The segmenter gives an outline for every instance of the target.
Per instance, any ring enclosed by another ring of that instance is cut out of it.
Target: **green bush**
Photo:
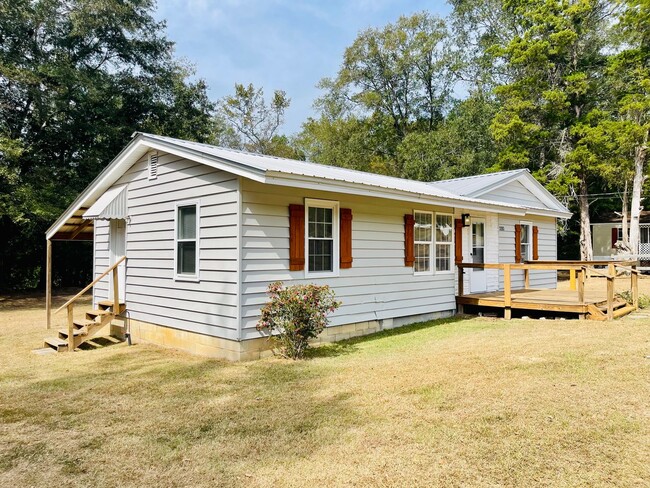
[[[269,285],[267,292],[271,299],[261,310],[262,314],[257,326],[257,330],[269,332],[271,340],[275,341],[280,355],[287,358],[296,359],[302,358],[309,345],[309,340],[318,336],[328,324],[327,315],[335,311],[342,303],[335,300],[335,293],[329,286],[305,285],[295,285],[286,287],[280,282],[276,282]]]
[[[650,296],[641,294],[639,296],[639,308],[641,309],[650,308]],[[627,290],[618,294],[629,303],[631,304],[633,300],[632,299],[631,291]]]

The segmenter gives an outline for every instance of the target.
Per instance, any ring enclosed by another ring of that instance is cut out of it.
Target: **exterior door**
[[[110,238],[109,242],[110,250],[110,265],[114,264],[119,258],[125,255],[126,251],[126,222],[122,219],[112,219],[110,222]],[[121,304],[125,302],[126,265],[123,261],[118,267],[118,291]],[[113,273],[109,273],[109,292],[108,296],[109,300],[113,301]]]
[[[471,262],[483,264],[485,260],[485,219],[473,218],[471,225]],[[486,283],[486,273],[485,269],[470,268],[470,293],[476,293],[485,292],[487,288]]]

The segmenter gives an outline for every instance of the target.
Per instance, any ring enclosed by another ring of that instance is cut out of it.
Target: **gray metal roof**
[[[478,193],[482,193],[490,188],[503,184],[510,180],[514,179],[523,174],[528,173],[528,169],[516,169],[518,170],[505,171],[451,179],[430,182],[429,184],[435,187],[458,195],[467,196],[471,196]]]

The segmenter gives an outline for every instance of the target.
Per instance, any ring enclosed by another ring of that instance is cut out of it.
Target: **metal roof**
[[[435,184],[398,178],[308,162],[263,155],[145,133],[136,132],[130,142],[78,197],[50,228],[46,233],[48,239],[60,237],[65,238],[68,234],[61,231],[70,226],[69,220],[79,214],[79,208],[91,206],[140,158],[152,149],[177,155],[225,171],[263,183],[369,196],[461,208],[471,210],[489,210],[516,215],[534,214],[565,218],[572,214],[537,183],[557,204],[552,208],[543,209],[526,207],[516,204],[478,198],[455,191],[457,187],[451,184],[452,181],[468,180],[475,177],[439,182]],[[494,175],[481,175],[487,177]]]
[[[126,191],[127,185],[123,185],[108,189],[83,215],[84,219],[102,220],[115,219],[125,219],[127,216],[127,193]]]
[[[526,169],[516,169],[518,170],[505,171],[451,179],[430,182],[429,184],[437,188],[459,195],[470,196],[488,189],[514,179],[523,174],[529,171]]]

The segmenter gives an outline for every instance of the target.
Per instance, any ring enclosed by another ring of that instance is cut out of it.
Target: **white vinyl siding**
[[[331,326],[454,310],[455,306],[454,273],[414,275],[413,268],[404,266],[404,215],[413,213],[414,209],[412,204],[373,198],[266,185],[242,179],[242,316],[243,338],[260,337],[255,328],[261,306],[268,300],[266,289],[269,283],[280,280],[288,284],[306,283],[327,284],[332,287],[343,304],[331,317]],[[351,269],[340,269],[338,277],[309,278],[304,271],[289,271],[289,204],[303,204],[305,198],[339,201],[341,207],[352,209],[352,242],[353,264]],[[426,211],[449,213],[451,208],[425,208]]]
[[[504,185],[480,196],[481,199],[515,204],[529,207],[544,208],[548,208],[540,200],[518,181],[512,181]]]
[[[126,277],[126,301],[130,319],[235,340],[239,334],[238,303],[239,235],[239,177],[167,153],[158,156],[157,179],[149,180],[148,157],[143,157],[129,169],[115,185],[128,184],[127,266]],[[188,201],[200,202],[198,213],[198,270],[200,281],[175,281],[175,231],[176,205]],[[98,220],[95,224],[95,270],[96,276],[108,267],[108,227]],[[95,296],[104,298],[104,283],[96,287]]]
[[[555,219],[550,217],[531,217],[530,225],[539,227],[538,240],[539,261],[557,259],[557,239]],[[498,224],[499,228],[499,263],[515,263],[515,224],[521,224],[520,220],[514,217],[499,216]],[[556,288],[557,282],[557,273],[554,271],[530,270],[530,288]],[[512,272],[512,285],[513,289],[524,288],[524,282],[523,271],[516,270]],[[499,271],[499,289],[503,289],[503,272]],[[531,230],[531,242],[532,240],[532,228]]]

